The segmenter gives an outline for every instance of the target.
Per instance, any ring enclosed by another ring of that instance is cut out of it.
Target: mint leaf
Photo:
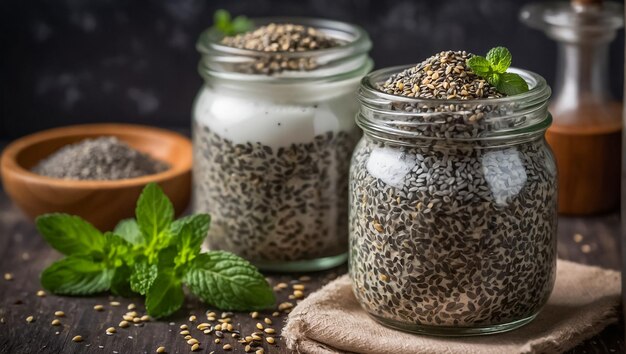
[[[219,251],[199,254],[194,260],[193,265],[186,273],[183,280],[192,292],[208,304],[215,306],[223,310],[230,310],[243,311],[264,309],[273,306],[275,302],[274,293],[262,274],[252,265],[247,261],[230,253]]]
[[[135,219],[126,219],[119,222],[116,226],[113,232],[123,238],[130,243],[134,245],[140,245],[143,241],[143,237],[139,228],[139,225]]]
[[[185,224],[182,229],[175,239],[176,246],[178,251],[176,256],[174,262],[176,268],[180,268],[189,263],[197,256],[200,252],[201,245],[203,238],[194,237],[192,230],[191,224]]]
[[[231,26],[231,30],[232,34],[244,33],[251,30],[253,26],[251,21],[245,16],[237,16],[233,21]]]
[[[174,217],[174,210],[171,202],[156,183],[150,183],[144,189],[137,202],[136,213],[137,222],[146,244],[146,248],[144,254],[150,258],[156,257],[158,249],[166,245],[165,238],[169,237],[169,229]]]
[[[218,9],[214,14],[214,26],[223,32],[229,28],[230,24],[231,17],[229,12],[223,9]]]
[[[127,297],[130,297],[134,295],[129,283],[129,279],[131,274],[131,270],[128,266],[124,265],[115,269],[111,280],[110,291],[116,295]]]
[[[146,300],[145,304],[148,314],[156,318],[168,316],[173,313],[181,307],[184,300],[184,294],[181,281],[175,275],[173,271],[160,271],[146,295]]]
[[[513,73],[504,73],[500,75],[500,78],[496,86],[497,90],[507,95],[516,95],[525,92],[529,90],[528,85],[522,77],[517,74]]]
[[[79,217],[60,213],[53,213],[40,216],[36,219],[36,225],[38,230],[44,238],[53,248],[66,255],[86,255],[101,256],[104,248],[104,238],[99,230],[86,221]]]
[[[133,291],[138,293],[142,295],[145,295],[151,287],[157,276],[158,268],[156,264],[150,264],[145,260],[135,263],[132,273],[130,277],[130,287]]]
[[[491,65],[487,59],[481,56],[474,55],[468,59],[467,59],[466,63],[469,68],[475,73],[480,76],[484,77],[492,73]]]
[[[500,74],[505,73],[510,66],[512,61],[512,56],[508,49],[504,47],[495,47],[488,52],[486,56],[486,60],[490,63],[492,70]]]
[[[223,35],[235,35],[241,33],[247,32],[253,28],[253,24],[247,17],[243,16],[238,16],[231,21],[231,16],[229,12],[222,9],[218,9],[214,14],[214,22],[213,27],[220,31]]]
[[[86,295],[98,293],[109,289],[113,275],[113,271],[107,268],[101,263],[96,263],[90,260],[82,258],[78,256],[69,256],[54,263],[42,272],[41,277],[41,284],[47,290],[56,294],[67,295]]]
[[[106,232],[103,237],[105,241],[104,251],[105,255],[104,261],[107,267],[114,268],[120,267],[124,264],[130,264],[134,263],[134,259],[131,250],[132,245],[120,236],[110,232]]]
[[[174,221],[171,225],[170,231],[174,238],[180,233],[183,226],[189,224],[191,227],[192,236],[194,240],[194,243],[202,244],[207,235],[210,225],[211,219],[209,214],[194,214],[196,215],[187,216]]]

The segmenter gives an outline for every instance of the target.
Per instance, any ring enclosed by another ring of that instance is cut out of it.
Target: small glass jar
[[[556,262],[557,196],[556,164],[543,135],[552,121],[546,106],[551,92],[543,78],[531,72],[513,69],[529,83],[530,91],[510,97],[473,100],[418,99],[387,94],[375,88],[390,76],[408,67],[396,67],[373,72],[362,80],[359,96],[361,108],[356,122],[365,132],[353,155],[350,176],[350,271],[354,292],[361,306],[375,319],[385,325],[403,330],[425,334],[458,336],[494,333],[514,329],[531,321],[547,301],[554,285]]]
[[[360,79],[371,70],[373,64],[368,55],[371,43],[366,33],[358,27],[335,21],[295,18],[254,19],[256,27],[272,23],[290,23],[313,27],[340,42],[341,46],[305,52],[263,52],[229,47],[221,44],[222,36],[211,30],[204,32],[196,45],[202,54],[199,70],[205,82],[196,99],[193,109],[194,169],[193,207],[196,212],[209,212],[212,216],[212,225],[208,237],[208,248],[229,251],[244,257],[264,270],[307,271],[330,268],[346,261],[348,244],[348,175],[351,154],[361,134],[354,121],[358,108],[356,93]]]

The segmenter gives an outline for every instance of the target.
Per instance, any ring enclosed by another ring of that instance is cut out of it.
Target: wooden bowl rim
[[[176,132],[149,126],[119,123],[98,123],[94,124],[81,124],[49,129],[27,135],[12,142],[4,149],[0,162],[2,174],[11,174],[15,177],[21,179],[30,184],[45,185],[64,188],[99,189],[116,189],[126,187],[134,187],[144,185],[151,182],[161,182],[170,180],[190,172],[192,165],[192,158],[182,158],[174,161],[165,161],[172,166],[167,170],[159,173],[134,178],[117,180],[73,180],[48,177],[39,175],[28,170],[17,163],[16,158],[21,151],[35,144],[67,136],[83,136],[87,137],[111,134],[115,135],[121,131],[128,135],[144,136],[151,135],[164,140],[172,140],[187,150],[190,157],[192,153],[192,145],[190,139]]]

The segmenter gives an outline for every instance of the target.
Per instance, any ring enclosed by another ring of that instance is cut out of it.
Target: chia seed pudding
[[[194,103],[194,210],[212,214],[212,223],[207,246],[212,249],[223,249],[244,257],[266,270],[300,271],[324,269],[342,263],[347,259],[348,239],[348,173],[352,152],[361,135],[354,121],[358,106],[355,93],[359,81],[373,66],[367,55],[370,44],[364,32],[353,26],[332,21],[311,20],[296,24],[274,20],[247,33],[231,37],[201,37],[198,46],[202,53],[201,72],[206,82]],[[324,58],[331,50],[335,59],[329,61]],[[228,60],[216,62],[229,56]]]
[[[527,94],[506,97],[471,72],[464,62],[471,54],[463,52],[442,52],[413,67],[392,75],[397,68],[372,73],[364,80],[360,91],[362,106],[357,121],[366,133],[353,154],[350,177],[350,269],[355,295],[363,308],[382,324],[405,330],[436,335],[467,335],[499,332],[516,328],[532,320],[550,296],[555,278],[556,256],[556,168],[552,154],[543,136],[550,122],[547,107],[549,89],[542,78],[529,72],[519,71],[532,87]]]

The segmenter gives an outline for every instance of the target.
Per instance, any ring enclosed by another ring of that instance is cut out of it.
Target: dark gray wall
[[[374,42],[373,57],[378,67],[417,62],[438,51],[449,49],[463,49],[481,54],[495,45],[504,45],[512,50],[515,66],[524,67],[543,74],[550,82],[554,79],[555,45],[540,32],[526,28],[517,18],[520,7],[529,1],[509,0],[450,0],[440,1],[418,0],[393,1],[389,0],[232,0],[228,1],[206,0],[47,0],[5,0],[0,3],[0,34],[1,38],[0,71],[0,138],[13,138],[46,128],[77,123],[105,121],[130,122],[171,127],[185,127],[189,125],[192,101],[201,83],[195,68],[199,57],[194,47],[198,34],[212,23],[212,13],[218,8],[225,8],[236,14],[246,14],[251,17],[281,15],[323,17],[356,23],[366,28]],[[624,38],[622,33],[611,47],[612,92],[621,98],[624,58]]]

